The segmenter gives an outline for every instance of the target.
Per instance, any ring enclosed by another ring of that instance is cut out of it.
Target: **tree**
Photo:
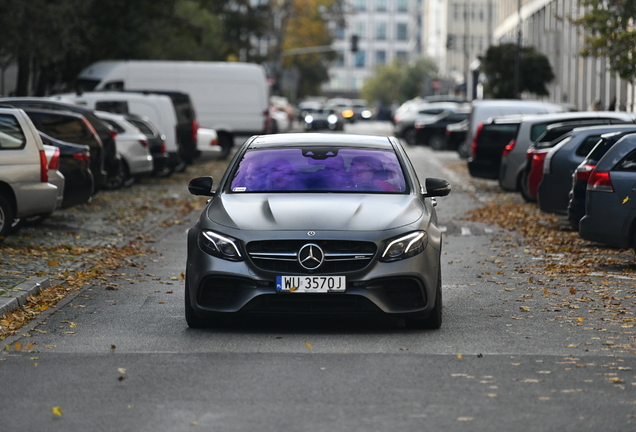
[[[515,98],[514,68],[517,46],[513,42],[489,47],[485,55],[481,58],[481,70],[487,78],[483,90],[493,98]],[[519,91],[531,93],[540,96],[545,96],[549,95],[546,85],[554,79],[554,74],[548,59],[532,47],[522,47],[520,53],[520,64]]]
[[[581,52],[581,56],[606,57],[609,61],[611,70],[616,73],[623,79],[632,83],[636,80],[636,32],[634,28],[636,21],[636,2],[632,0],[582,0],[581,4],[586,8],[586,12],[581,18],[572,20],[574,24],[580,25],[585,31],[584,46]]]
[[[377,68],[374,75],[365,81],[361,92],[361,96],[368,101],[376,101],[384,105],[389,105],[396,101],[401,102],[412,99],[423,94],[424,90],[424,85],[427,77],[432,77],[437,74],[437,70],[433,62],[428,59],[421,59],[413,64],[409,65],[399,62],[395,62],[389,65],[381,66]]]

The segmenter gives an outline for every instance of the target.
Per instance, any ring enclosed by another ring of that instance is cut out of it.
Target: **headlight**
[[[311,115],[307,115],[304,120],[305,120],[306,123],[312,123],[313,121],[313,117]]]
[[[385,249],[380,259],[380,261],[388,262],[407,258],[418,254],[425,250],[428,243],[428,234],[424,231],[418,231],[396,238],[387,240]]]
[[[361,113],[361,117],[366,119],[370,119],[372,116],[372,112],[369,110],[363,110]]]
[[[331,124],[336,124],[338,120],[337,116],[333,114],[332,114],[328,116],[327,121]]]
[[[234,239],[220,235],[212,231],[202,231],[199,235],[199,245],[202,250],[211,255],[224,259],[232,261],[241,261],[243,258],[237,245],[237,241]]]

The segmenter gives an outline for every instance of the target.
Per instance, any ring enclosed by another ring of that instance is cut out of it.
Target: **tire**
[[[520,175],[519,183],[518,187],[524,200],[529,203],[533,203],[537,202],[536,198],[532,198],[529,194],[528,187],[528,177],[529,173],[525,169]]]
[[[467,159],[470,155],[470,144],[466,143],[466,141],[462,141],[459,145],[457,149],[457,151],[459,155],[462,159]]]
[[[416,132],[415,128],[409,128],[405,130],[403,135],[405,140],[407,144],[412,146],[416,145]]]
[[[439,134],[433,134],[429,139],[428,143],[430,147],[434,150],[440,151],[442,150],[446,150],[447,146],[446,145],[446,141],[443,135]]]
[[[114,190],[122,188],[128,179],[128,171],[125,163],[120,157],[117,162],[117,166],[113,172],[109,171],[104,183],[104,189],[109,190]]]
[[[0,195],[0,241],[4,239],[11,231],[12,225],[14,221],[15,217],[14,211],[9,202],[4,196]]]
[[[435,304],[433,309],[429,315],[425,318],[418,317],[414,318],[407,318],[405,321],[407,326],[411,328],[422,329],[439,329],[442,324],[442,313],[443,309],[442,288],[441,267],[438,274],[438,279],[436,291]]]
[[[219,145],[221,146],[221,150],[220,159],[222,160],[226,160],[230,154],[234,143],[232,135],[227,133],[223,132],[218,134]]]

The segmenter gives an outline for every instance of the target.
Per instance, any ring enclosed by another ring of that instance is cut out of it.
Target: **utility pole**
[[[518,32],[517,39],[515,60],[514,73],[514,97],[519,99],[520,95],[520,58],[521,54],[522,32],[522,27],[521,4],[522,0],[518,0]]]

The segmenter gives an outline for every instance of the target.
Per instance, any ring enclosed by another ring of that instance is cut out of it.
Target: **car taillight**
[[[59,167],[59,162],[60,152],[59,148],[56,148],[54,154],[51,159],[51,160],[48,165],[49,170],[50,169],[56,169],[56,171]]]
[[[483,123],[480,123],[477,128],[472,140],[471,145],[471,154],[474,158],[476,156],[477,148],[477,141],[478,137],[481,132],[483,127]]]
[[[48,182],[48,164],[45,152],[44,150],[40,150],[39,152],[40,156],[40,169],[41,173],[40,180],[41,182],[46,183]]]
[[[576,180],[587,181],[588,181],[591,173],[595,167],[594,165],[589,165],[585,164],[587,165],[580,165],[576,170],[574,174]]]
[[[72,158],[76,159],[77,160],[88,162],[90,162],[90,154],[87,152],[80,152],[72,154]]]
[[[117,132],[112,130],[108,130],[107,133],[107,134],[110,138],[114,140],[116,138],[117,134]]]
[[[611,181],[610,172],[606,171],[597,171],[595,168],[591,173],[589,179],[588,178],[587,190],[591,191],[602,192],[608,192],[613,193],[614,189]]]
[[[199,126],[197,120],[195,119],[191,121],[192,135],[192,142],[196,143],[197,141],[198,130]]]
[[[161,152],[162,154],[167,152],[166,146],[166,142],[164,141],[162,141],[160,150],[160,154]]]
[[[143,146],[141,147],[146,147],[147,149],[148,145],[148,141],[146,140],[139,140],[139,143]]]
[[[507,156],[514,148],[516,144],[516,140],[513,139],[505,146],[503,152],[502,151],[502,156]]]
[[[535,154],[533,149],[528,149],[526,152],[526,158],[529,162],[530,161],[533,159],[534,154]]]
[[[263,130],[265,133],[269,133],[269,109],[265,109],[262,114],[263,114],[264,117]]]

